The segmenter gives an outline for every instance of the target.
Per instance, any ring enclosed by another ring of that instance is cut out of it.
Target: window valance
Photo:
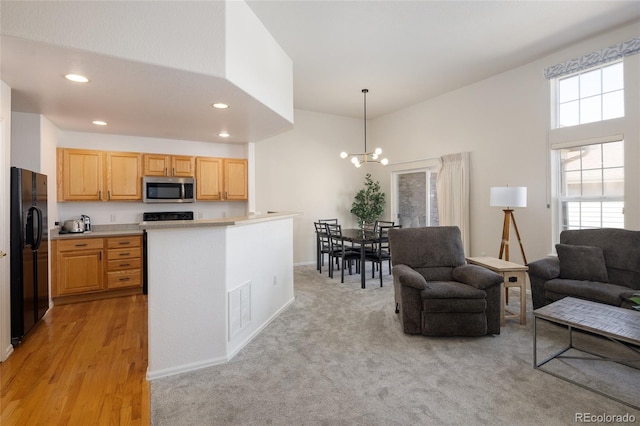
[[[602,64],[616,60],[620,58],[640,52],[640,36],[627,41],[614,45],[608,47],[581,57],[564,62],[545,69],[544,73],[546,80],[573,73]]]

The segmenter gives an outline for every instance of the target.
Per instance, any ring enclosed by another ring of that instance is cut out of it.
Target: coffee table
[[[534,323],[533,358],[534,368],[538,369],[566,381],[640,410],[640,405],[635,405],[609,394],[577,382],[540,367],[554,359],[561,358],[563,354],[572,348],[584,353],[589,354],[608,361],[640,361],[640,312],[632,310],[570,297],[566,297],[541,308],[534,310]],[[539,362],[537,358],[537,319],[567,326],[569,335],[568,346],[556,353]],[[628,348],[633,357],[629,359],[611,359],[591,352],[584,348],[576,348],[573,344],[573,329],[581,330],[604,337]]]

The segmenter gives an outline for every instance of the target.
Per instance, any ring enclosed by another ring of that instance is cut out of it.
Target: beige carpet
[[[509,320],[500,335],[477,338],[433,338],[405,335],[401,330],[394,309],[391,277],[385,274],[385,287],[380,288],[378,279],[367,278],[367,289],[360,289],[359,275],[348,276],[344,285],[338,276],[333,281],[310,265],[295,267],[295,303],[273,322],[229,363],[151,382],[152,425],[447,425],[574,425],[577,413],[620,415],[629,413],[640,423],[640,411],[631,408],[532,368],[532,318],[530,301],[528,308],[528,325],[522,326],[515,320]],[[573,374],[583,368],[613,379],[612,390],[640,401],[640,371],[608,362],[594,361],[576,366],[571,359],[550,367]],[[566,330],[540,321],[538,347],[542,356],[562,347],[566,339]],[[610,342],[581,334],[574,342],[609,351]],[[518,289],[510,291],[510,305],[517,310]],[[599,377],[586,378],[599,387]]]

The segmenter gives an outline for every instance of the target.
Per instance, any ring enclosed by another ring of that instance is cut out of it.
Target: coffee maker
[[[91,221],[89,216],[85,215],[81,215],[81,219],[84,225],[84,232],[91,232]]]

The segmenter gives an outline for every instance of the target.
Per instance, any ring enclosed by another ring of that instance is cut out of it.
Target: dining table
[[[362,290],[366,288],[366,282],[365,284],[366,276],[365,271],[367,246],[372,246],[381,241],[378,234],[372,231],[353,228],[342,229],[342,241],[353,243],[354,247],[359,246],[360,252],[360,264],[361,286]]]

